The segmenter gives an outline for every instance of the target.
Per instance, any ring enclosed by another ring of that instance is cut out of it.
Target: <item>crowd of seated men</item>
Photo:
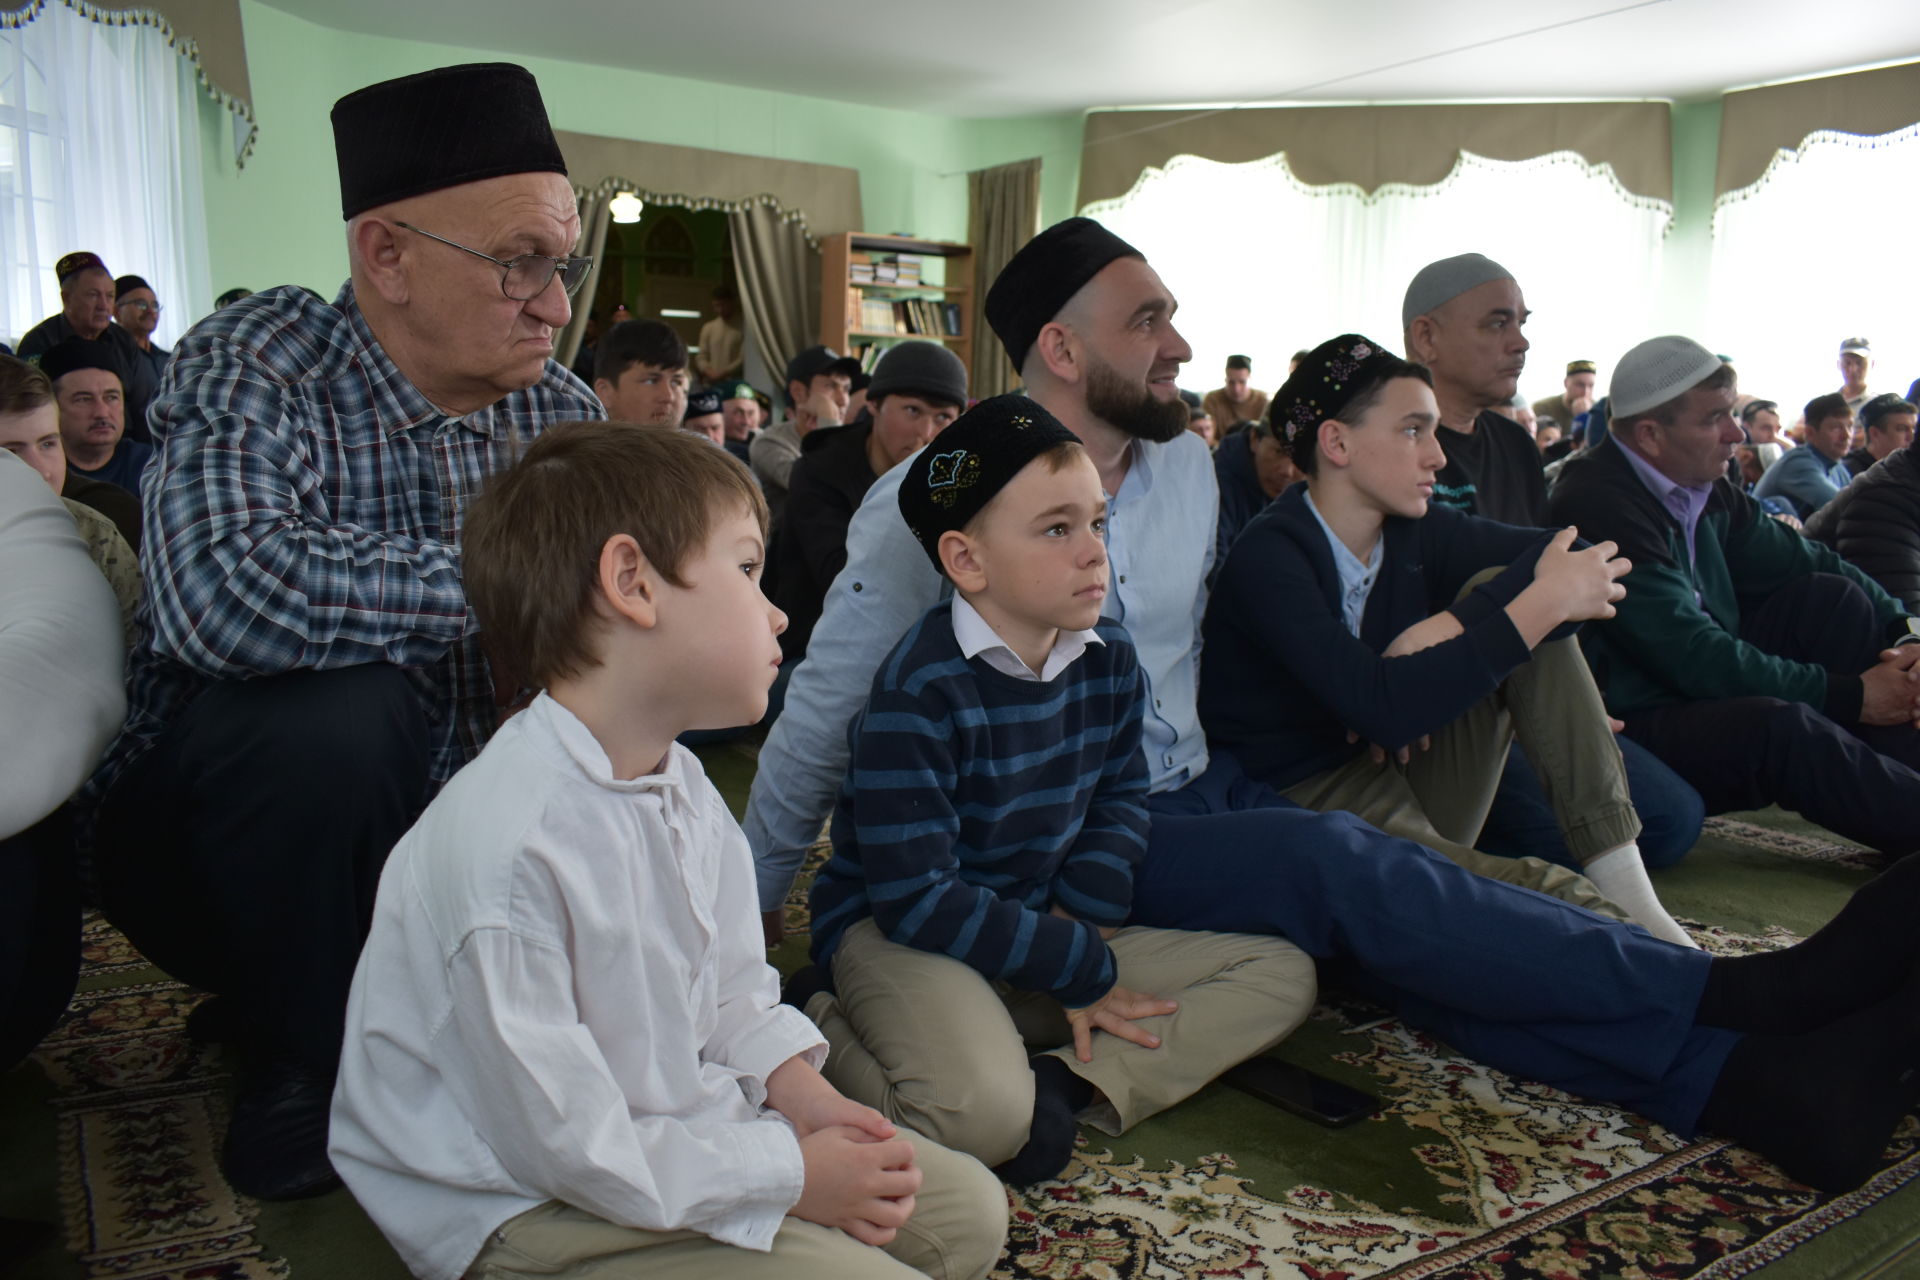
[[[221,1162],[236,1190],[275,1200],[350,1188],[419,1275],[518,1274],[619,1255],[623,1274],[770,1252],[791,1272],[984,1274],[1006,1232],[1000,1187],[1059,1176],[1081,1121],[1119,1132],[1285,1037],[1310,1009],[1323,959],[1405,1020],[1506,1071],[1746,1144],[1823,1191],[1858,1186],[1920,1094],[1916,907],[1920,798],[1920,497],[1914,395],[1871,394],[1871,344],[1843,342],[1840,385],[1789,426],[1726,359],[1686,336],[1650,336],[1611,362],[1568,361],[1560,394],[1527,402],[1524,282],[1480,252],[1435,261],[1408,280],[1397,334],[1316,339],[1269,394],[1240,354],[1204,398],[1176,388],[1188,348],[1172,291],[1139,251],[1085,217],[1046,229],[1004,266],[983,306],[1024,390],[974,403],[964,365],[939,342],[894,344],[871,370],[826,346],[794,352],[773,405],[745,381],[738,297],[724,287],[694,349],[660,319],[608,317],[570,371],[552,358],[585,274],[575,198],[532,75],[484,63],[369,85],[333,108],[350,276],[332,300],[294,286],[238,294],[162,350],[153,288],[82,250],[57,264],[63,306],[0,362],[0,706],[34,752],[0,789],[4,1062],[30,1053],[73,991],[79,904],[94,905],[158,966],[208,993],[188,1031],[246,1051]],[[1660,902],[1657,873],[1691,851],[1706,815],[1777,804],[1884,855],[1888,866],[1806,943],[1742,959],[1709,958]],[[804,853],[830,822],[832,855],[812,889],[813,955],[784,991],[765,962]],[[767,726],[743,825],[734,823],[684,744]]]

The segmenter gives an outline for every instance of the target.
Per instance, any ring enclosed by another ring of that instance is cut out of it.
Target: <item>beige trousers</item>
[[[892,943],[869,918],[849,927],[832,959],[836,995],[817,994],[807,1009],[831,1045],[824,1074],[843,1094],[992,1167],[1016,1155],[1029,1136],[1034,1098],[1030,1051],[1050,1051],[1098,1091],[1086,1120],[1115,1134],[1191,1095],[1223,1071],[1283,1040],[1309,1013],[1317,991],[1313,959],[1285,940],[1248,935],[1127,927],[1111,938],[1119,986],[1179,1001],[1177,1012],[1139,1022],[1163,1042],[1153,1050],[1095,1031],[1090,1064],[1076,1061],[1064,1010],[1051,998],[989,982],[960,960]]]
[[[1590,671],[1574,638],[1543,644],[1492,693],[1433,736],[1429,750],[1416,750],[1408,764],[1374,764],[1366,754],[1285,789],[1287,797],[1310,809],[1348,811],[1386,832],[1427,845],[1481,875],[1527,887],[1623,919],[1583,876],[1536,858],[1500,858],[1474,849],[1499,784],[1508,750],[1517,737],[1533,764],[1574,857],[1583,862],[1637,838],[1641,826],[1629,795],[1622,758]]]
[[[538,1276],[577,1280],[898,1280],[918,1272],[938,1280],[977,1280],[991,1270],[1000,1256],[1007,1229],[1008,1207],[1004,1186],[975,1160],[940,1147],[917,1134],[902,1133],[913,1144],[924,1179],[913,1217],[884,1250],[860,1243],[839,1230],[791,1217],[784,1219],[770,1252],[762,1253],[725,1244],[694,1231],[653,1232],[620,1226],[573,1206],[552,1201],[512,1218],[495,1231],[465,1275],[472,1280]]]

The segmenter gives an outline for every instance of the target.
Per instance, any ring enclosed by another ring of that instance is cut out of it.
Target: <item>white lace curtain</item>
[[[1876,353],[1869,389],[1904,393],[1920,372],[1920,303],[1913,292],[1920,277],[1920,236],[1915,235],[1915,211],[1920,209],[1920,124],[1892,133],[1869,137],[1825,131],[1812,134],[1795,150],[1780,150],[1759,182],[1720,197],[1714,215],[1708,331],[1716,348],[1734,356],[1744,390],[1780,402],[1790,423],[1810,398],[1839,388],[1838,347],[1846,337],[1867,337]]]
[[[1196,351],[1181,383],[1201,392],[1218,384],[1226,356],[1239,352],[1253,357],[1255,386],[1270,390],[1284,380],[1290,353],[1348,331],[1401,348],[1400,304],[1411,275],[1430,261],[1466,251],[1485,252],[1510,269],[1521,283],[1533,318],[1527,329],[1534,350],[1521,388],[1535,398],[1557,392],[1566,360],[1591,358],[1605,365],[1652,332],[1670,205],[1626,192],[1607,165],[1593,166],[1569,151],[1508,163],[1463,152],[1449,176],[1433,186],[1387,185],[1370,194],[1351,184],[1311,186],[1294,177],[1283,154],[1239,165],[1183,156],[1145,173],[1128,195],[1084,209],[1144,252],[1181,302],[1176,323]]]
[[[0,339],[11,343],[61,307],[52,265],[65,253],[82,249],[96,251],[116,274],[139,274],[152,284],[165,309],[155,339],[167,347],[210,308],[200,149],[202,101],[195,68],[153,26],[92,22],[64,4],[48,4],[29,23],[0,31],[0,280]]]

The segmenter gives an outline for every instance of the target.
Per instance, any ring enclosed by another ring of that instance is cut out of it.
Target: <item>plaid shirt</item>
[[[460,579],[459,544],[463,517],[479,487],[551,422],[605,417],[599,401],[573,375],[551,360],[538,384],[457,419],[436,409],[393,364],[367,325],[348,283],[331,305],[294,286],[271,290],[217,312],[180,341],[151,411],[157,456],[144,504],[142,569],[146,589],[129,666],[129,715],[124,729],[87,789],[93,803],[210,682],[385,662],[408,670],[433,722],[432,778],[442,783],[479,750],[495,726],[493,689]]]

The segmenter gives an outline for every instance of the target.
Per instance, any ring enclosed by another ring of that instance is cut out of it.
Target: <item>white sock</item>
[[[1581,868],[1582,872],[1604,896],[1627,913],[1630,919],[1658,938],[1696,949],[1698,945],[1669,914],[1659,901],[1645,869],[1637,843],[1630,842],[1596,857]]]

